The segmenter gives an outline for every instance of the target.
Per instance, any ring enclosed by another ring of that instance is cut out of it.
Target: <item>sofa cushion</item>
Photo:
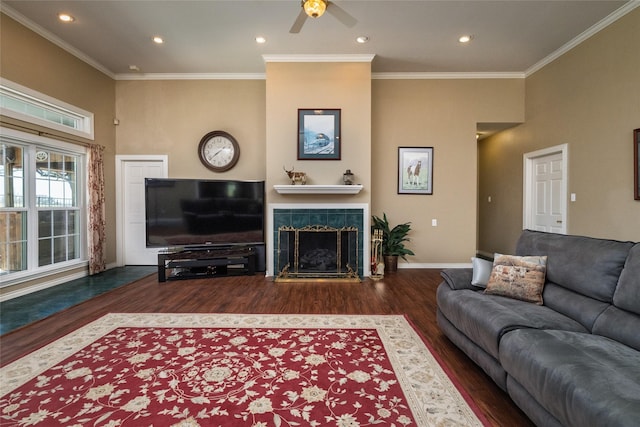
[[[610,303],[603,302],[580,294],[551,282],[546,282],[543,293],[544,305],[559,313],[561,313],[577,321],[590,331],[591,331],[596,320],[605,310],[611,306]]]
[[[640,351],[640,316],[634,314],[618,308],[614,306],[610,306],[599,316],[594,324],[592,332],[615,340]]]
[[[487,294],[504,296],[534,303],[540,305],[543,303],[542,292],[545,282],[546,260],[546,256],[518,256],[498,254],[496,252],[491,273],[485,292]]]
[[[635,244],[630,251],[613,297],[613,305],[604,310],[593,325],[592,332],[621,342],[640,351],[640,244]]]
[[[521,329],[510,332],[503,337],[500,344],[500,360],[508,375],[512,377],[554,417],[564,425],[583,426],[637,426],[640,419],[640,352],[613,340],[597,335],[554,330]]]
[[[611,302],[618,279],[623,268],[629,251],[634,243],[578,236],[565,235],[525,230],[521,235],[516,246],[516,255],[548,255],[546,276],[548,280],[579,293],[601,301]]]
[[[504,392],[506,390],[507,375],[497,359],[479,347],[476,343],[461,332],[446,318],[442,312],[438,309],[436,313],[436,317],[439,327],[445,335],[485,372]]]
[[[564,329],[573,331],[588,332],[581,324],[569,318],[546,307],[504,297],[484,294],[481,290],[453,290],[448,286],[440,285],[437,290],[437,300],[438,308],[449,321],[460,331],[468,337],[472,337],[476,344],[498,360],[498,345],[503,334],[516,328],[541,328]]]
[[[613,298],[613,304],[617,307],[636,314],[640,315],[640,242],[631,248],[618,282]]]

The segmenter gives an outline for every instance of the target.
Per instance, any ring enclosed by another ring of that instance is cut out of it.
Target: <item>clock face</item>
[[[204,136],[200,143],[198,151],[200,159],[205,166],[211,170],[218,172],[229,170],[235,165],[239,157],[239,147],[237,141],[229,134],[223,131],[213,131]]]

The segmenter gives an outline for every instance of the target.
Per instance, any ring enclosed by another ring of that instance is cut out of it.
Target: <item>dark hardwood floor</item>
[[[4,365],[110,312],[126,313],[155,312],[313,314],[406,314],[446,365],[494,426],[533,426],[530,421],[488,377],[440,332],[436,322],[436,288],[441,281],[439,270],[417,269],[402,269],[377,282],[367,279],[360,283],[275,283],[261,275],[178,281],[159,283],[155,274],[121,287],[4,335],[0,339],[0,363]]]

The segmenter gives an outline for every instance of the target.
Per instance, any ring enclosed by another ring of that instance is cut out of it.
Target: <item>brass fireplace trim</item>
[[[289,262],[282,268],[275,279],[276,282],[320,282],[343,281],[361,282],[357,272],[353,270],[352,266],[348,264],[344,266],[347,270],[346,272],[325,273],[303,272],[298,272],[299,250],[299,232],[331,232],[336,233],[337,270],[341,270],[342,248],[341,242],[342,236],[341,232],[350,232],[355,233],[355,239],[358,243],[358,228],[351,226],[337,228],[324,225],[310,225],[299,228],[288,226],[282,226],[278,228],[278,254],[280,254],[281,248],[281,232],[294,232],[294,241],[295,265],[292,267]],[[355,254],[356,270],[358,263],[358,249],[356,249]],[[278,255],[278,262],[281,260]]]

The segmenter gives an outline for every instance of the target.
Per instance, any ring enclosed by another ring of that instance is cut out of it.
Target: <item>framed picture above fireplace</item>
[[[433,147],[398,147],[398,194],[418,194],[433,195]]]
[[[341,109],[298,109],[298,160],[341,160]]]

